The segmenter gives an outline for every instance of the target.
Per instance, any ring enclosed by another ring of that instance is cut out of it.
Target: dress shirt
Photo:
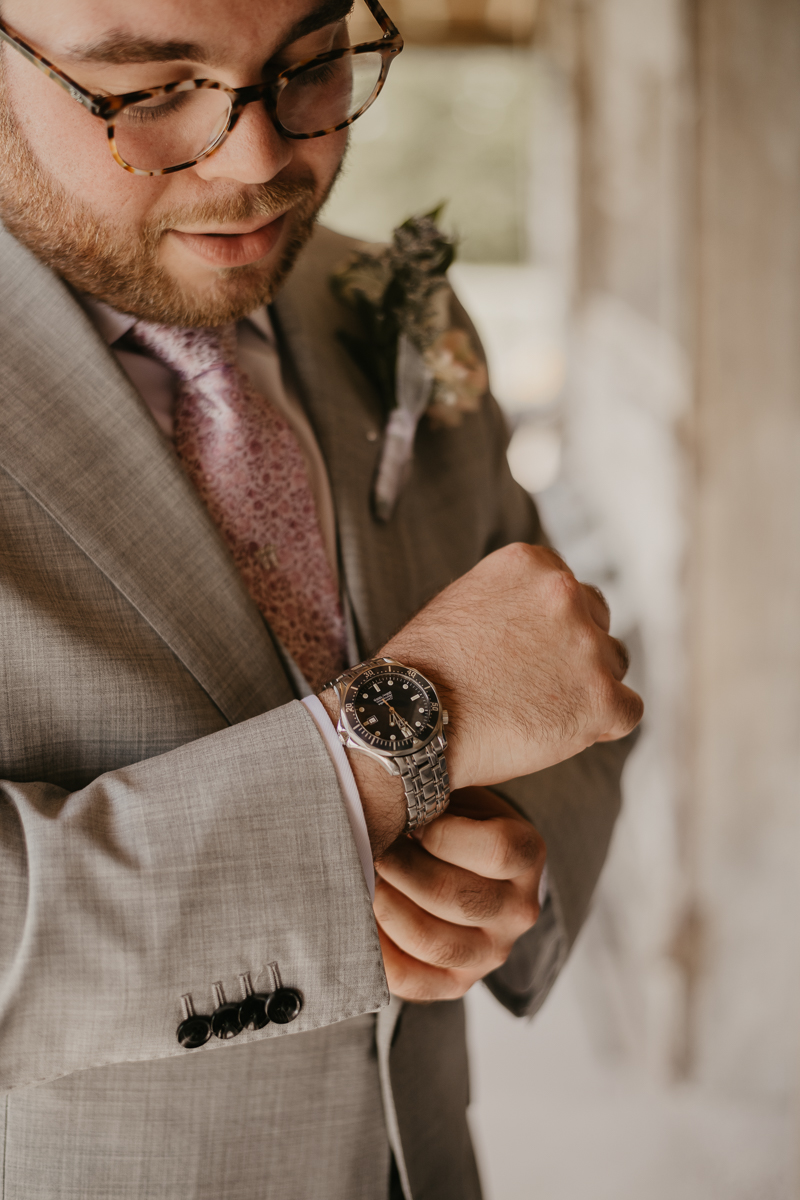
[[[339,578],[334,507],[325,463],[310,424],[286,375],[267,308],[263,306],[237,324],[237,362],[255,388],[281,412],[289,423],[299,443],[306,467],[325,547],[335,579]],[[94,299],[82,296],[82,302],[99,332],[110,347],[164,436],[173,440],[173,411],[177,380],[176,373],[153,357],[117,344],[135,323],[135,318],[121,313]],[[360,796],[348,759],[325,708],[311,690],[285,647],[280,647],[294,684],[325,742],[336,771],[370,897],[374,899],[375,877],[370,844]],[[343,596],[347,619],[347,602]]]

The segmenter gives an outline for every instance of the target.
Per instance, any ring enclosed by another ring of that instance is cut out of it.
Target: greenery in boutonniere
[[[450,294],[446,273],[456,256],[456,243],[436,226],[441,206],[427,214],[411,217],[395,230],[391,244],[379,250],[356,253],[334,273],[331,282],[335,294],[358,315],[362,336],[343,331],[338,335],[357,364],[376,387],[387,417],[397,404],[397,362],[399,339],[404,333],[423,358],[432,380],[426,411],[437,424],[453,425],[459,423],[463,412],[476,410],[487,387],[486,371],[464,330],[450,328]]]

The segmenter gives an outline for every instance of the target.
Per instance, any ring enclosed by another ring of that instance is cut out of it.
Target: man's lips
[[[217,267],[235,267],[251,264],[266,256],[273,248],[281,234],[286,213],[261,224],[248,231],[244,222],[238,223],[239,229],[209,232],[184,231],[177,229],[169,230],[170,234],[192,253],[203,259],[207,263]]]

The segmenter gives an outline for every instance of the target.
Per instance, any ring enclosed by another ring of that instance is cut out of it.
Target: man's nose
[[[278,132],[262,101],[257,99],[247,105],[223,144],[216,153],[198,163],[194,169],[201,178],[208,180],[222,178],[232,179],[243,184],[255,185],[267,182],[273,178],[291,161],[293,150],[291,143]]]

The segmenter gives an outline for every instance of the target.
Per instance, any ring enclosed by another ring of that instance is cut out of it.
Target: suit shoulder
[[[308,247],[319,254],[329,253],[340,256],[363,251],[378,251],[384,247],[386,243],[355,238],[333,230],[325,226],[317,224]]]
[[[299,277],[307,284],[316,279],[323,280],[326,284],[332,273],[354,253],[366,251],[377,251],[381,249],[381,243],[364,241],[337,232],[321,225],[317,225],[309,241],[300,253],[292,272],[292,277]]]

